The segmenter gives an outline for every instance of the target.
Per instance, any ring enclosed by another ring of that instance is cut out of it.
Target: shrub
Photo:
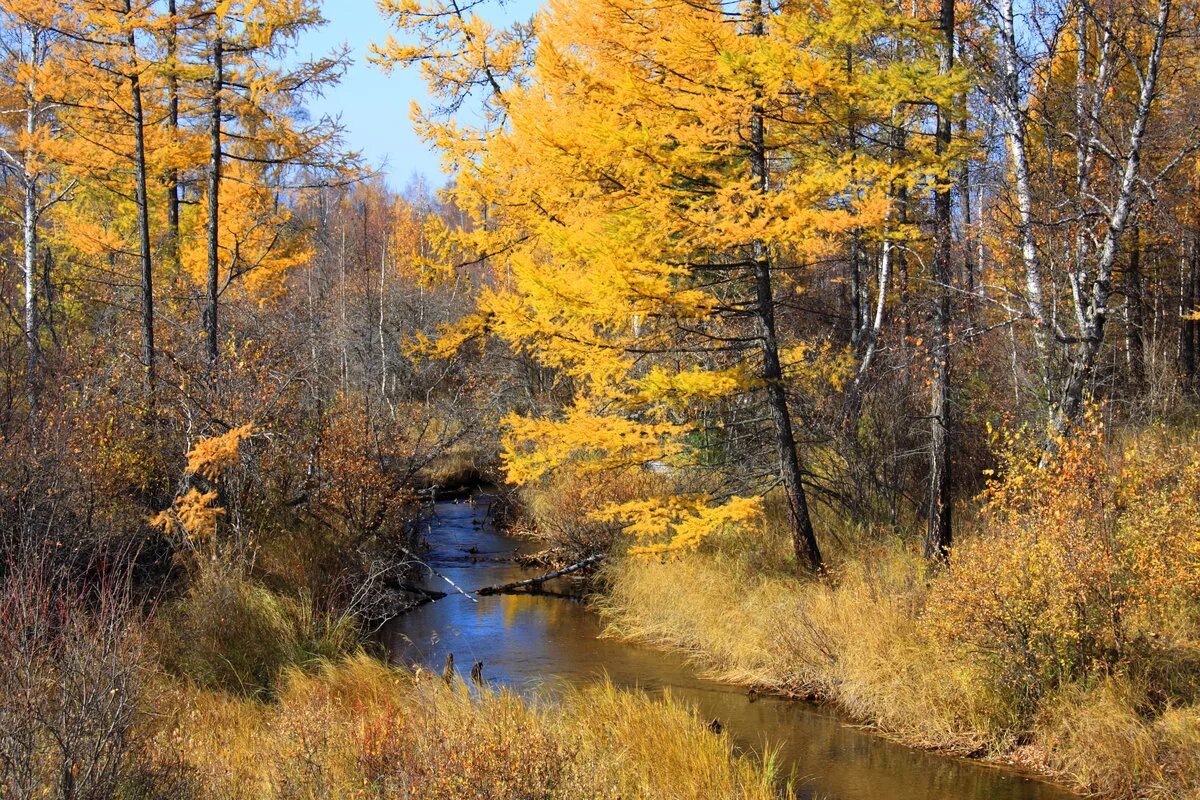
[[[1195,444],[1149,435],[1117,447],[1107,447],[1100,425],[1094,424],[1073,438],[1059,442],[1057,455],[1048,465],[1038,465],[1038,451],[1026,440],[1014,439],[1006,450],[1004,475],[987,490],[985,514],[987,534],[962,543],[952,553],[951,568],[935,581],[925,619],[951,649],[987,664],[995,679],[1027,713],[1044,694],[1069,683],[1111,673],[1140,649],[1153,649],[1178,635],[1180,622],[1193,615],[1200,581],[1200,543],[1195,522],[1200,512],[1200,450]]]
[[[48,561],[41,559],[11,566],[0,582],[0,797],[27,798],[53,796],[97,800],[111,797],[132,773],[133,729],[141,692],[142,644],[120,582],[108,575],[83,588],[54,578],[43,568]]]

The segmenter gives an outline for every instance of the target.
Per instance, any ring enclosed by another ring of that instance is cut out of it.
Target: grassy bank
[[[1061,686],[1038,699],[1029,711],[973,657],[947,654],[937,636],[930,632],[923,613],[929,598],[919,561],[896,546],[869,553],[870,559],[845,562],[835,580],[825,583],[799,581],[784,574],[762,575],[726,553],[702,553],[666,562],[628,558],[609,569],[610,592],[599,601],[613,634],[687,652],[719,679],[833,702],[853,718],[870,723],[909,744],[1013,762],[1058,777],[1078,789],[1119,797],[1185,798],[1200,792],[1200,705],[1162,697],[1166,678],[1156,685],[1140,667]]]
[[[470,689],[460,680],[396,669],[360,651],[360,634],[349,618],[322,616],[303,595],[282,594],[229,565],[209,564],[197,572],[188,588],[145,619],[116,583],[105,584],[103,597],[91,593],[45,603],[47,584],[36,575],[9,574],[0,579],[0,754],[0,797],[84,797],[132,800],[359,798],[530,800],[614,798],[739,798],[757,800],[786,796],[770,766],[735,753],[729,736],[713,733],[688,707],[602,686],[558,692],[552,700],[533,703],[502,690]]]
[[[699,550],[661,558],[619,557],[606,569],[605,592],[596,600],[613,634],[687,652],[712,674],[726,681],[832,702],[851,716],[909,744],[1014,763],[1048,774],[1077,789],[1120,798],[1186,798],[1200,796],[1200,646],[1197,579],[1200,574],[1200,537],[1197,533],[1200,446],[1194,436],[1158,430],[1110,441],[1098,436],[1065,449],[1058,463],[1039,471],[1021,442],[1012,442],[999,480],[982,499],[948,566],[931,566],[919,555],[916,537],[840,523],[826,578],[799,577],[790,558],[790,545],[769,514],[763,526],[727,531],[706,541]]]
[[[184,769],[198,796],[230,798],[414,797],[429,799],[496,798],[774,798],[780,795],[770,770],[734,753],[729,738],[711,733],[685,708],[602,686],[571,691],[549,703],[534,705],[504,691],[471,692],[460,681],[448,686],[438,677],[395,670],[361,654],[306,672],[292,669],[282,677],[276,698],[272,703],[173,683],[158,692],[160,716],[146,754],[151,763]]]

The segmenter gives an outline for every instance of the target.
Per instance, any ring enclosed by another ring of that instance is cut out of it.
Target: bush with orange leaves
[[[1073,436],[1056,441],[1055,457],[1040,465],[1043,451],[1030,437],[1010,436],[1003,447],[1002,472],[985,493],[986,534],[955,547],[949,569],[934,582],[926,617],[935,633],[961,653],[980,659],[1026,712],[1047,692],[1068,683],[1120,671],[1139,656],[1192,637],[1200,593],[1200,441],[1154,430],[1124,441],[1107,442],[1101,425],[1093,415]]]
[[[412,445],[397,425],[386,419],[374,419],[350,399],[342,398],[329,414],[322,436],[319,489],[314,494],[312,505],[322,516],[353,537],[372,536],[392,525],[401,526],[408,520],[415,497],[411,488],[411,475],[414,458]]]

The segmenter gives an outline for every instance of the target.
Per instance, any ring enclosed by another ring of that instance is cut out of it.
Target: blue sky
[[[354,62],[341,84],[310,104],[314,117],[322,114],[339,115],[347,129],[347,142],[352,149],[360,150],[372,166],[385,164],[390,184],[395,188],[402,188],[413,174],[423,175],[431,185],[438,186],[444,182],[439,158],[414,134],[409,114],[410,100],[422,101],[427,97],[416,69],[396,69],[389,75],[366,60],[370,43],[383,40],[389,31],[388,23],[379,13],[374,0],[326,0],[323,12],[329,23],[320,30],[306,34],[299,44],[297,56],[305,57],[324,53],[344,43],[349,45]],[[527,16],[540,4],[535,0],[514,0],[506,4],[504,16]]]

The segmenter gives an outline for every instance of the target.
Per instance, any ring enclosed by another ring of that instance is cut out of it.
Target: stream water
[[[615,684],[654,693],[667,691],[694,704],[705,719],[718,718],[741,748],[762,753],[764,746],[777,747],[782,766],[794,774],[800,798],[839,800],[1064,800],[1074,796],[1045,783],[1004,770],[908,748],[854,726],[831,713],[807,704],[764,697],[752,703],[743,689],[703,679],[680,656],[644,646],[601,637],[601,620],[582,602],[554,596],[515,595],[469,598],[454,591],[443,578],[466,590],[522,579],[536,573],[510,561],[514,552],[529,552],[535,547],[497,531],[492,525],[488,495],[478,495],[468,501],[437,503],[427,536],[430,547],[426,562],[444,578],[428,572],[424,585],[449,595],[391,620],[380,633],[394,661],[440,671],[449,653],[464,676],[476,661],[484,662],[484,679],[530,694],[555,685],[599,680],[607,675]]]

